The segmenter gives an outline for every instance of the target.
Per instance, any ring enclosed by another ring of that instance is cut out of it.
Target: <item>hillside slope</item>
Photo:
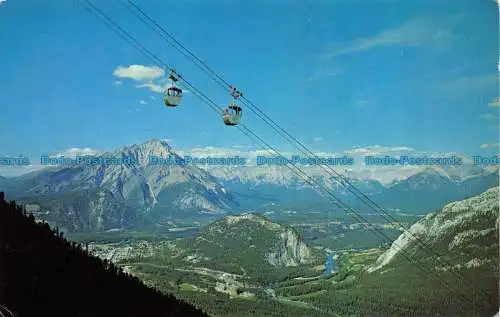
[[[83,249],[62,238],[62,234],[52,231],[46,223],[36,223],[33,216],[28,217],[13,203],[5,203],[3,191],[0,195],[0,305],[6,307],[15,313],[17,317],[42,316],[76,316],[80,317],[112,316],[129,317],[149,316],[153,317],[182,316],[208,316],[185,303],[147,287],[137,279],[126,274],[110,263],[88,255]]]
[[[498,295],[499,291],[499,187],[494,187],[479,195],[466,200],[459,201],[448,204],[435,214],[431,214],[415,224],[392,244],[391,248],[381,255],[373,265],[368,268],[369,273],[360,283],[364,292],[376,292],[384,284],[382,302],[400,303],[406,307],[429,316],[492,316],[498,311],[499,303]],[[410,264],[407,257],[413,259]],[[422,307],[422,302],[426,302],[426,306]]]
[[[116,261],[129,264],[138,263],[152,263],[156,265],[169,266],[178,270],[185,269],[193,271],[203,271],[207,269],[226,273],[234,275],[236,279],[250,280],[257,284],[273,282],[278,279],[294,273],[300,275],[303,270],[307,270],[324,262],[324,256],[323,252],[309,247],[295,229],[272,222],[260,214],[249,213],[236,216],[227,216],[222,219],[211,224],[194,237],[181,239],[174,241],[141,241],[103,245],[90,244],[92,252],[102,258],[112,258]]]
[[[177,246],[192,256],[200,259],[198,265],[208,264],[212,267],[235,273],[241,273],[241,267],[249,276],[259,277],[261,272],[268,270],[277,270],[288,267],[296,267],[302,264],[307,264],[314,260],[312,251],[294,229],[273,222],[261,215],[253,213],[248,213],[237,216],[227,216],[209,226],[195,238],[182,240]]]
[[[311,289],[316,286],[311,283],[302,285],[297,283],[292,287],[283,287],[277,292],[309,303],[325,310],[329,309],[341,316],[364,317],[491,317],[499,311],[499,258],[498,254],[499,246],[499,187],[494,187],[475,197],[446,205],[438,212],[430,215],[411,226],[408,233],[404,233],[397,238],[389,249],[384,251],[379,249],[342,251],[336,262],[339,272],[328,285],[322,287],[323,293],[311,297]]]
[[[391,248],[378,259],[376,265],[370,268],[371,272],[378,270],[401,258],[401,254],[406,253],[425,258],[433,259],[434,255],[438,254],[448,262],[453,262],[455,269],[464,269],[472,267],[487,266],[494,265],[498,258],[499,187],[495,187],[478,196],[469,199],[448,204],[437,213],[427,215],[425,218],[413,225],[396,240],[392,244]],[[453,268],[448,266],[439,266],[438,269],[449,270]],[[427,249],[433,249],[430,253]]]
[[[228,216],[211,224],[194,237],[169,241],[160,239],[147,241],[123,241],[118,243],[90,244],[89,248],[93,254],[106,259],[110,259],[148,284],[164,291],[170,292],[216,316],[252,317],[273,316],[281,316],[326,317],[330,315],[310,305],[276,301],[270,297],[266,290],[279,282],[295,278],[316,277],[324,272],[325,251],[309,247],[293,228],[276,223],[259,214],[248,213],[237,216]]]

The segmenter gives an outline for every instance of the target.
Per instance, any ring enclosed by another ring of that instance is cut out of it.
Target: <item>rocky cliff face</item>
[[[292,228],[287,227],[272,222],[263,216],[253,213],[248,213],[237,216],[230,216],[226,217],[219,223],[214,223],[214,227],[221,225],[224,229],[216,229],[221,235],[231,231],[238,230],[237,228],[241,226],[245,228],[246,234],[250,236],[244,238],[254,242],[248,247],[261,247],[265,253],[265,258],[268,263],[274,266],[296,266],[300,264],[307,263],[311,258],[311,253],[308,247],[296,231]],[[262,237],[268,237],[268,241],[259,241]],[[263,248],[267,245],[267,250]],[[257,245],[258,242],[262,245]]]
[[[486,265],[497,265],[498,259],[499,201],[499,187],[494,187],[479,195],[466,200],[458,201],[448,204],[437,213],[427,215],[426,217],[412,226],[396,240],[393,243],[390,249],[380,256],[375,265],[370,268],[368,272],[373,272],[381,269],[395,261],[404,253],[421,258],[438,256],[447,259],[448,263],[452,262],[452,266],[443,264],[434,268],[438,270],[464,269]],[[428,250],[418,243],[417,239],[422,242],[434,251],[434,255],[429,254]]]
[[[276,250],[270,252],[267,256],[267,260],[271,265],[296,266],[300,264],[307,263],[310,258],[311,253],[308,247],[294,229],[287,228],[279,234],[279,238],[277,241]]]
[[[194,263],[200,267],[208,267],[235,274],[243,273],[247,275],[256,277],[261,276],[264,271],[269,272],[275,270],[279,271],[286,267],[293,267],[318,260],[296,231],[291,228],[273,222],[259,214],[247,213],[236,216],[227,216],[211,224],[196,237],[182,240],[177,243],[176,248],[184,251],[176,257],[183,258],[185,263]],[[323,261],[322,257],[319,262]]]

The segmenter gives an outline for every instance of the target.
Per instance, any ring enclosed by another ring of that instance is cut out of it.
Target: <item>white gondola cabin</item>
[[[181,89],[173,86],[174,87],[170,87],[165,91],[164,96],[164,102],[166,106],[171,107],[175,107],[179,105],[182,98],[183,93]]]
[[[167,88],[164,93],[164,100],[165,106],[170,107],[175,107],[179,105],[183,95],[183,93],[182,89],[178,88],[175,84],[179,79],[179,75],[174,72],[176,71],[171,70],[169,77],[172,83],[171,87]]]
[[[223,117],[224,124],[230,126],[234,126],[240,123],[242,112],[242,108],[236,105],[230,105],[225,109]]]
[[[223,121],[225,125],[232,126],[238,125],[240,122],[242,114],[242,108],[236,104],[236,100],[243,95],[242,94],[242,93],[236,90],[237,89],[231,86],[231,95],[233,99],[232,103],[224,110],[223,117]]]

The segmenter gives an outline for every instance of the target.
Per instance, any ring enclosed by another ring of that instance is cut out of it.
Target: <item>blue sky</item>
[[[357,146],[404,146],[429,151],[454,151],[472,154],[493,154],[498,152],[498,86],[497,77],[499,37],[497,4],[492,0],[408,1],[209,1],[140,1],[135,2],[227,81],[232,83],[271,118],[315,151],[340,151]],[[154,138],[172,139],[173,148],[257,146],[236,128],[224,126],[220,117],[190,93],[186,94],[181,107],[167,109],[162,105],[161,95],[151,90],[162,84],[161,72],[152,68],[156,65],[114,33],[75,1],[46,0],[42,2],[6,0],[0,4],[0,70],[0,107],[2,111],[0,133],[0,154],[36,156],[43,152],[60,151],[74,147],[108,150]],[[96,5],[195,86],[222,106],[231,101],[228,94],[117,1],[104,1]],[[290,146],[251,111],[244,109],[243,123],[272,145],[290,151]]]

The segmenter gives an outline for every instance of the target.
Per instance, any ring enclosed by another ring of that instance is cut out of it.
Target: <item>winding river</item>
[[[333,274],[337,272],[337,266],[334,261],[334,260],[336,257],[336,253],[331,251],[326,253],[326,261],[325,266],[326,266],[325,270],[322,275],[324,277],[329,277],[333,275]]]

